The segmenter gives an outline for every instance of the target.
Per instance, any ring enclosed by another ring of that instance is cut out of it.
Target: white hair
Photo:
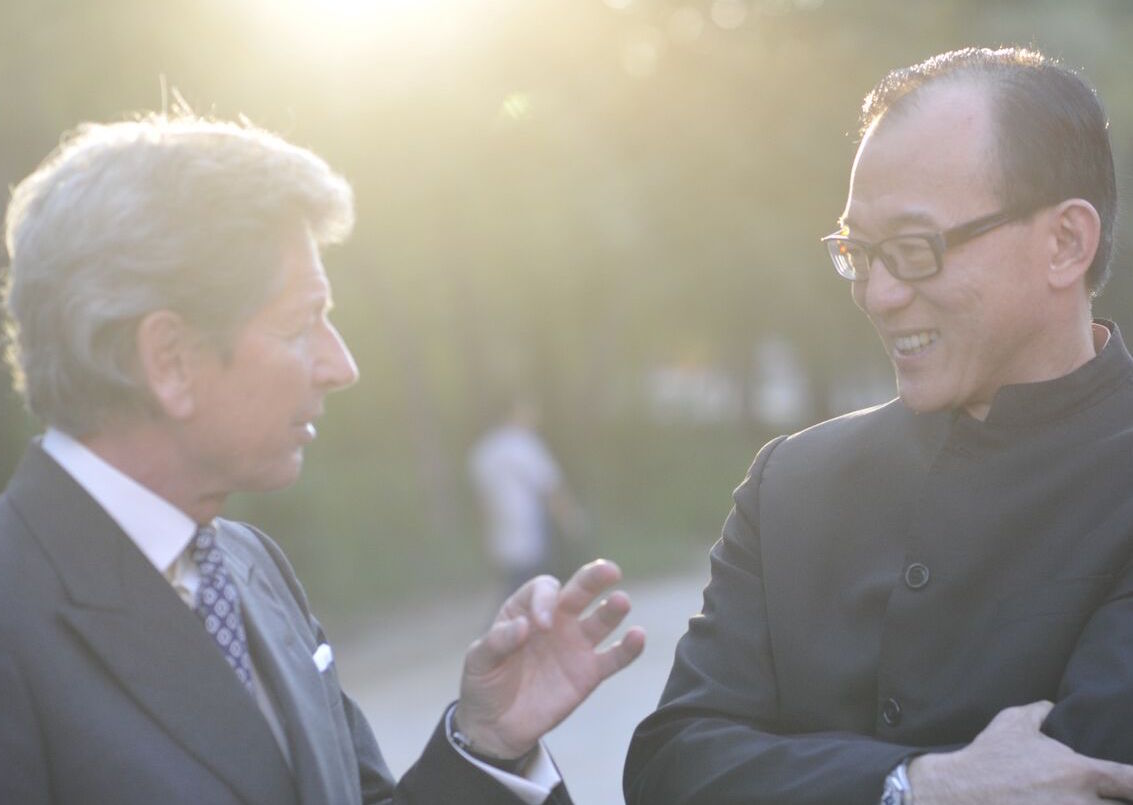
[[[175,310],[222,345],[267,298],[277,278],[282,241],[298,227],[306,226],[320,245],[346,239],[355,221],[351,186],[318,156],[260,128],[184,115],[152,114],[136,120],[107,124],[84,124],[64,140],[31,175],[14,188],[6,217],[6,244],[10,261],[4,296],[8,313],[8,358],[16,384],[31,411],[42,420],[78,436],[97,430],[107,416],[145,412],[151,400],[136,371],[135,327],[146,314],[161,309]]]

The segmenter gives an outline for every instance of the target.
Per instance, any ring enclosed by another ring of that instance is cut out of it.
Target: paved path
[[[429,611],[408,612],[375,625],[372,632],[336,646],[336,660],[345,688],[357,700],[371,722],[392,772],[399,777],[419,755],[446,704],[455,698],[464,648],[485,626],[492,603],[487,595]],[[685,629],[688,617],[700,609],[700,592],[707,575],[707,557],[685,573],[665,579],[626,585],[634,606],[630,621],[645,627],[648,639],[643,654],[633,665],[603,685],[563,724],[548,736],[547,742],[566,779],[576,805],[614,805],[621,802],[621,770],[629,738],[638,721],[654,708],[668,673],[676,641]]]

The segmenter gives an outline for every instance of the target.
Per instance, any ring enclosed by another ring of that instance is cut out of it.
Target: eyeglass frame
[[[872,242],[835,233],[822,237],[819,242],[824,243],[838,275],[852,282],[868,280],[868,268],[865,277],[849,276],[840,269],[840,262],[833,252],[833,244],[844,243],[863,248],[869,260],[868,267],[879,257],[891,276],[903,282],[915,282],[935,276],[942,270],[944,253],[949,249],[963,244],[1003,226],[1029,217],[1048,204],[1006,208],[937,232],[911,232],[895,235]],[[881,249],[884,243],[906,238],[920,238],[927,242],[933,254],[935,267],[930,273],[904,277],[895,260]]]

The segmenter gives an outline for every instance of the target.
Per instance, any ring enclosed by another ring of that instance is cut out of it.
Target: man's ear
[[[193,387],[194,355],[199,346],[199,337],[178,313],[165,309],[149,313],[140,320],[136,332],[136,344],[142,376],[156,404],[165,415],[174,419],[184,419],[193,413],[195,406]]]
[[[1049,281],[1054,288],[1061,289],[1070,287],[1084,277],[1094,259],[1100,239],[1100,216],[1092,204],[1084,199],[1075,198],[1064,201],[1054,207],[1049,238]]]

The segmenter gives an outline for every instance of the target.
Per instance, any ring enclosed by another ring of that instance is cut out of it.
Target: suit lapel
[[[276,591],[288,589],[274,565],[251,534],[236,531],[240,527],[222,521],[218,529],[220,544],[226,552],[241,599],[246,628],[259,672],[275,693],[281,716],[286,723],[293,765],[300,792],[300,801],[305,804],[360,801],[361,793],[356,784],[351,786],[358,776],[357,767],[347,769],[334,713],[339,712],[329,698],[329,691],[313,660],[314,638],[305,616],[293,605],[288,607]]]
[[[264,719],[198,621],[163,578],[101,508],[57,465],[33,444],[7,489],[12,501],[53,562],[70,598],[61,604],[60,615],[137,704],[191,754],[247,801],[294,802],[290,773]]]

